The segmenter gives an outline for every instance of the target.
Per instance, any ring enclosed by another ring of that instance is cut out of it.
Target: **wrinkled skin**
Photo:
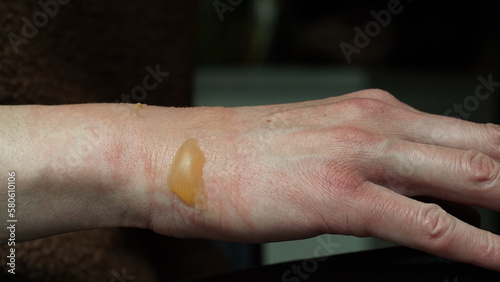
[[[213,113],[200,115],[220,115],[194,133],[207,157],[204,175],[208,195],[207,208],[200,213],[186,207],[178,199],[172,198],[169,203],[176,208],[175,218],[162,214],[160,197],[153,197],[152,229],[160,233],[182,236],[204,237],[246,242],[264,242],[303,238],[325,233],[373,236],[445,257],[500,270],[500,237],[472,226],[449,214],[436,204],[421,202],[408,197],[426,196],[467,205],[475,205],[500,211],[499,158],[500,128],[492,124],[477,124],[452,118],[427,114],[414,109],[402,103],[389,94],[379,90],[366,90],[343,96],[321,100],[290,104],[240,108],[207,108]],[[160,189],[156,194],[169,193]],[[161,224],[174,221],[174,225]]]

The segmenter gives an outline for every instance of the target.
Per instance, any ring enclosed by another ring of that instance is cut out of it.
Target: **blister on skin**
[[[183,143],[176,153],[167,178],[167,182],[171,191],[181,199],[186,205],[200,209],[205,208],[206,200],[203,177],[203,167],[205,163],[205,158],[203,153],[199,148],[197,140],[193,138],[190,138]]]

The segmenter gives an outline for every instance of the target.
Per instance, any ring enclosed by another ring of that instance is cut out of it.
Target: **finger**
[[[347,102],[355,98],[365,98],[374,97],[373,101],[378,101],[384,103],[357,103],[365,106],[363,110],[371,115],[371,119],[365,118],[362,124],[358,124],[358,126],[377,129],[377,133],[398,137],[405,140],[426,144],[436,145],[464,150],[478,150],[500,161],[500,125],[492,124],[480,124],[449,117],[429,114],[420,112],[402,103],[389,94],[381,94],[376,90],[367,90],[349,94],[341,97],[336,103]],[[369,93],[379,93],[375,95]],[[370,110],[370,104],[373,108]]]
[[[500,237],[490,232],[478,229],[461,221],[447,213],[436,204],[425,204],[398,194],[385,188],[369,182],[364,188],[365,192],[373,195],[363,203],[361,225],[366,227],[367,233],[376,237],[403,245],[428,252],[435,255],[476,265],[495,270],[500,272]]]
[[[391,187],[406,195],[424,195],[470,205],[476,205],[500,211],[500,164],[493,159],[478,151],[466,151],[431,145],[421,144],[398,140],[390,141],[386,148],[381,150],[377,161],[381,166],[380,171],[374,171],[374,174],[383,174],[386,179],[378,179],[377,183],[386,182],[392,179],[401,179],[400,183],[393,183]]]
[[[442,146],[464,150],[478,150],[495,159],[500,161],[500,126],[495,124],[480,124],[453,118],[427,114],[419,114],[418,117],[408,114],[402,124],[395,130],[400,130],[402,136],[407,137],[402,139],[404,139],[422,143]]]
[[[464,205],[452,202],[430,197],[424,196],[411,197],[418,201],[426,203],[433,203],[438,205],[442,208],[448,213],[452,215],[460,220],[465,222],[471,225],[479,228],[481,224],[481,218],[479,213],[477,209],[472,206]]]
[[[383,133],[394,135],[406,140],[427,144],[437,145],[464,150],[469,150],[473,149],[478,150],[500,161],[500,125],[492,124],[479,124],[450,117],[429,114],[421,112],[401,102],[390,94],[384,91],[376,89],[370,89],[351,93],[340,97],[334,98],[336,103],[356,98],[372,99],[384,102],[385,104],[395,107],[394,109],[386,108],[383,112],[386,116],[377,117],[384,121]]]

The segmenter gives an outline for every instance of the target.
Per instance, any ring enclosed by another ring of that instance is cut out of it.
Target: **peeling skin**
[[[171,191],[179,197],[186,205],[200,209],[204,208],[206,203],[206,197],[203,178],[203,168],[205,161],[204,153],[199,148],[197,140],[193,138],[190,138],[183,143],[176,153],[167,178],[167,181]]]

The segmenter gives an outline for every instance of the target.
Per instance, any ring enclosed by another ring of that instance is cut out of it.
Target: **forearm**
[[[9,216],[7,208],[8,196],[7,192],[8,172],[16,172],[15,201],[16,237],[18,241],[29,240],[60,233],[96,228],[145,225],[148,219],[142,206],[146,205],[147,195],[138,188],[143,188],[139,179],[129,172],[133,169],[141,170],[139,165],[130,160],[135,157],[125,145],[133,142],[133,136],[129,134],[130,128],[122,113],[112,111],[110,105],[70,105],[66,106],[28,106],[2,107],[0,111],[1,128],[0,147],[2,157],[0,165],[1,171],[0,180],[4,189],[0,194],[1,207],[0,220],[5,225]],[[2,227],[0,236],[6,237],[8,230]],[[122,106],[133,108],[133,105]]]

